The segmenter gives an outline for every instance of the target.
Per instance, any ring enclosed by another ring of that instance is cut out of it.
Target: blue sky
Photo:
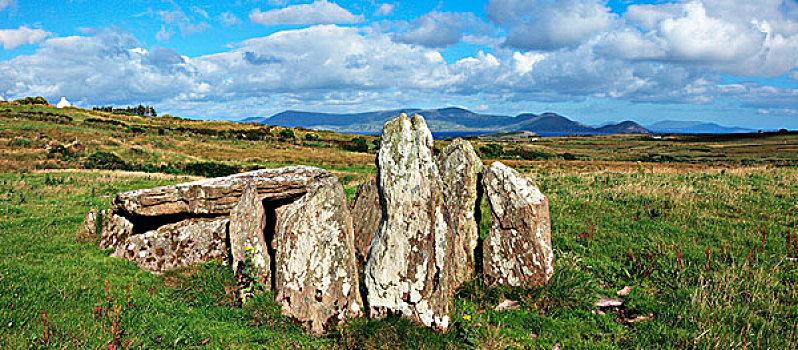
[[[287,109],[339,112],[410,107],[424,108],[458,106],[485,113],[512,114],[553,111],[589,124],[630,119],[646,125],[659,120],[702,120],[754,128],[798,128],[798,3],[794,0],[739,1],[735,0],[654,1],[546,0],[437,1],[295,1],[291,0],[177,1],[0,0],[0,98],[8,100],[39,94],[54,103],[64,95],[77,106],[153,104],[160,112],[201,119],[236,119],[269,115]]]

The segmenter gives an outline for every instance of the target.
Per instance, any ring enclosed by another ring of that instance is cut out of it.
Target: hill
[[[746,133],[757,132],[755,130],[737,127],[732,127],[722,126],[715,123],[698,121],[677,121],[667,120],[655,123],[648,126],[648,129],[657,133],[670,133],[693,134],[716,134],[739,133]]]
[[[531,131],[543,136],[584,135],[615,133],[648,133],[648,130],[633,122],[628,122],[596,128],[577,122],[555,113],[543,113],[539,115],[528,113],[520,114],[514,117],[476,113],[462,108],[449,107],[440,109],[402,109],[356,113],[346,113],[342,114],[298,111],[290,110],[278,113],[268,118],[249,118],[242,121],[289,127],[299,127],[328,130],[340,132],[379,133],[384,123],[399,113],[418,113],[423,115],[433,133],[441,133],[510,132]]]

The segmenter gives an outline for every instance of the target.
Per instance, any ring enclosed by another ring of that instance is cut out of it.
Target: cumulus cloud
[[[363,21],[363,15],[354,15],[347,10],[334,3],[329,2],[325,0],[318,0],[313,3],[294,5],[283,8],[265,11],[261,12],[260,9],[254,9],[250,14],[250,19],[253,23],[267,25],[279,25],[284,24],[305,25],[328,24],[353,24]]]
[[[684,61],[643,58],[648,57],[667,57],[667,44],[658,42],[647,54],[631,58],[608,54],[609,37],[605,32],[578,46],[549,51],[501,50],[494,52],[479,51],[475,55],[448,63],[436,49],[398,41],[392,34],[372,29],[332,25],[318,25],[302,29],[279,31],[267,36],[243,41],[222,52],[198,57],[186,57],[171,49],[160,47],[145,47],[129,34],[106,30],[93,35],[50,39],[43,42],[35,53],[0,62],[0,95],[10,98],[38,95],[55,98],[66,96],[85,105],[145,102],[190,115],[234,117],[264,113],[269,108],[279,109],[326,105],[333,109],[391,108],[402,105],[437,104],[449,100],[497,103],[532,101],[578,101],[590,98],[601,98],[644,103],[676,103],[705,104],[720,100],[736,100],[739,104],[756,109],[791,108],[798,94],[795,90],[751,84],[723,84],[723,77],[711,69]],[[642,42],[655,42],[656,35],[630,29],[621,32]]]
[[[441,12],[433,11],[416,19],[402,32],[395,33],[394,36],[397,41],[405,43],[417,44],[432,48],[441,48],[458,43],[463,37],[466,30],[473,32],[482,33],[488,31],[488,26],[471,13],[445,12]]]
[[[707,0],[678,4],[652,5],[631,5],[622,18],[630,25],[621,30],[603,35],[601,44],[608,54],[612,52],[629,59],[648,59],[690,65],[702,65],[720,72],[737,75],[779,76],[787,73],[798,65],[798,7],[795,3],[770,0],[747,4],[715,0]]]
[[[596,34],[609,29],[613,24],[617,16],[609,12],[609,8],[595,0],[568,0],[551,2],[546,0],[491,0],[487,9],[488,18],[495,23],[506,26],[508,30],[506,44],[512,47],[524,49],[549,50],[576,46],[586,41]]]
[[[42,41],[46,38],[52,35],[52,33],[36,28],[32,29],[26,26],[22,26],[16,29],[4,29],[0,30],[0,43],[7,51],[23,45],[34,44]]]

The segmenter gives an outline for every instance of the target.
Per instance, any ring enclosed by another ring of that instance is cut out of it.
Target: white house
[[[60,101],[57,103],[56,107],[59,108],[70,107],[72,106],[70,102],[64,97],[62,97]]]

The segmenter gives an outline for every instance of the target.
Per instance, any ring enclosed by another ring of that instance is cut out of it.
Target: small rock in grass
[[[514,310],[519,308],[519,304],[518,302],[507,299],[505,299],[505,300],[498,304],[494,309],[495,311]]]
[[[624,301],[622,299],[618,298],[601,298],[594,303],[594,306],[601,308],[618,307],[622,306]]]
[[[616,292],[616,295],[620,297],[627,296],[631,291],[633,289],[629,286],[625,286],[625,287],[621,289]]]

